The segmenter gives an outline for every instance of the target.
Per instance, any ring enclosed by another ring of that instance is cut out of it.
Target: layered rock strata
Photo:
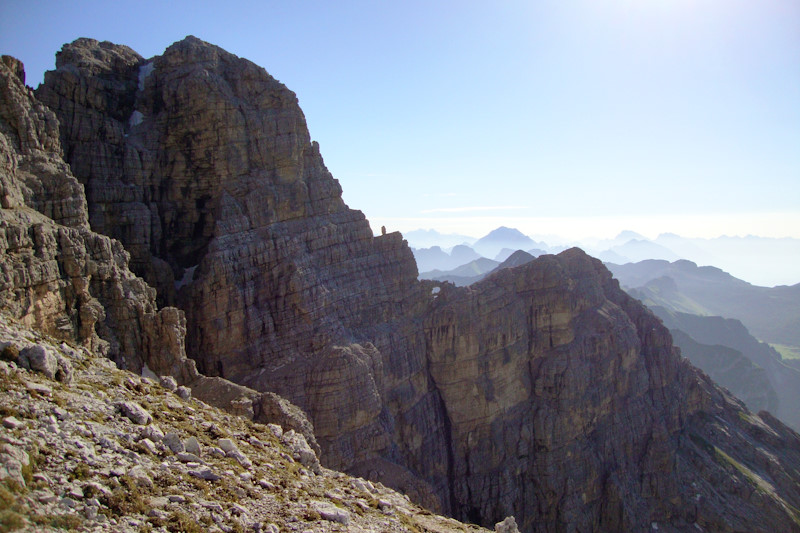
[[[398,233],[374,237],[365,216],[343,204],[340,185],[325,168],[317,144],[311,142],[296,96],[259,67],[190,36],[168,48],[163,55],[146,61],[126,47],[82,39],[64,47],[36,95],[61,117],[61,135],[67,161],[86,188],[92,228],[120,239],[131,253],[131,267],[156,287],[163,302],[179,304],[187,318],[186,348],[204,374],[226,378],[255,389],[284,395],[309,413],[328,466],[377,472],[413,462],[439,485],[430,489],[400,467],[395,475],[407,480],[401,485],[435,508],[444,489],[444,457],[424,451],[445,449],[441,403],[426,373],[424,336],[416,318],[427,303],[429,290],[418,283],[413,255]],[[417,436],[396,440],[398,424]],[[377,459],[389,459],[389,465],[375,465]]]
[[[186,360],[184,353],[185,323],[183,313],[174,308],[156,309],[154,289],[128,270],[128,254],[120,242],[90,230],[83,188],[62,158],[58,121],[54,113],[39,102],[25,85],[22,64],[5,55],[0,66],[0,166],[0,299],[4,310],[27,325],[55,337],[84,344],[110,357],[122,367],[139,371],[146,365],[163,374],[172,374],[185,382],[197,377],[193,362]]]
[[[260,68],[191,36],[167,49],[162,56],[146,60],[126,47],[84,39],[65,45],[36,95],[58,115],[65,158],[86,191],[91,227],[121,240],[131,253],[131,268],[156,288],[161,302],[180,306],[186,314],[186,351],[211,378],[224,377],[260,392],[278,392],[304,409],[312,420],[324,464],[388,481],[424,504],[470,521],[491,524],[513,514],[522,531],[635,530],[799,530],[800,440],[767,413],[753,415],[675,353],[667,329],[638,302],[625,295],[602,265],[576,249],[497,272],[474,286],[461,288],[418,281],[412,254],[398,233],[374,237],[362,213],[348,209],[309,134],[294,94]],[[260,402],[245,390],[238,403],[245,414]]]
[[[179,384],[191,384],[199,396],[210,400],[216,405],[262,422],[279,422],[306,435],[309,442],[316,448],[312,427],[303,413],[288,402],[269,393],[260,393],[218,378],[214,380],[198,374],[194,361],[185,357],[186,320],[183,312],[175,307],[156,308],[156,290],[128,269],[129,255],[120,242],[90,230],[85,192],[62,157],[58,121],[54,114],[37,100],[30,89],[24,86],[24,71],[20,61],[3,55],[0,64],[0,171],[0,299],[4,312],[42,333],[81,344],[114,360],[121,368],[158,375],[174,376]]]

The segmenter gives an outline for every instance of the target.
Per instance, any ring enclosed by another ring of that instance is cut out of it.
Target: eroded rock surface
[[[179,304],[187,318],[186,349],[205,375],[223,377],[259,391],[271,391],[287,398],[310,414],[326,465],[346,469],[362,468],[378,456],[402,464],[412,461],[420,470],[429,471],[440,486],[423,492],[443,494],[444,455],[422,449],[445,449],[440,402],[426,373],[424,337],[416,316],[430,298],[418,281],[413,255],[398,233],[375,237],[362,213],[348,208],[341,199],[341,187],[325,168],[316,143],[312,143],[295,95],[258,66],[190,36],[168,48],[163,55],[146,61],[125,47],[83,39],[65,46],[57,57],[57,70],[50,72],[36,94],[60,116],[67,161],[86,188],[92,228],[120,239],[131,253],[131,267],[156,287],[163,302]],[[400,426],[421,436],[395,439]],[[443,504],[430,497],[425,502],[438,508]]]
[[[255,423],[212,407],[195,399],[185,400],[148,379],[116,368],[110,361],[84,348],[71,347],[31,330],[0,312],[0,344],[24,349],[36,347],[72,362],[77,371],[71,384],[53,380],[40,371],[22,369],[12,362],[0,361],[0,404],[5,412],[0,430],[0,492],[3,498],[2,531],[44,532],[51,531],[165,532],[170,531],[256,531],[276,533],[280,531],[403,533],[421,530],[440,533],[487,533],[487,530],[431,514],[385,486],[318,467],[316,456],[299,433],[287,429],[292,438],[281,438],[283,427]]]
[[[128,255],[120,242],[90,231],[83,187],[76,179],[63,159],[57,117],[36,99],[32,91],[24,85],[21,64],[5,55],[0,65],[0,212],[0,300],[5,311],[27,325],[57,338],[79,342],[115,360],[120,366],[138,371],[146,364],[164,374],[173,374],[184,380],[196,378],[194,363],[185,359],[184,349],[184,315],[177,309],[156,309],[154,290],[128,269]]]
[[[309,134],[294,94],[260,68],[190,36],[153,59],[144,59],[126,47],[84,39],[65,45],[36,95],[58,115],[61,144],[72,171],[86,190],[91,228],[120,240],[131,254],[130,267],[157,289],[161,303],[178,305],[186,313],[186,351],[210,379],[223,377],[255,391],[237,390],[231,397],[242,413],[256,415],[259,393],[277,392],[307,411],[324,464],[390,483],[417,501],[466,520],[491,525],[513,515],[521,531],[644,530],[688,531],[799,530],[800,443],[798,436],[766,413],[753,415],[675,352],[667,329],[637,301],[625,295],[602,264],[575,249],[500,271],[471,287],[459,288],[417,281],[412,253],[398,233],[374,237],[362,213],[348,209]],[[128,261],[117,241],[97,241],[119,247],[118,266]],[[115,300],[96,297],[108,316]],[[204,466],[191,475],[219,475]],[[156,312],[152,295],[145,309]],[[10,188],[9,198],[25,197]]]

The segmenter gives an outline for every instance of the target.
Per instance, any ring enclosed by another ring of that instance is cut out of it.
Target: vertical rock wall
[[[82,185],[75,179],[62,157],[58,121],[54,113],[36,100],[32,91],[24,85],[21,63],[4,55],[0,67],[0,227],[0,301],[5,312],[29,326],[58,338],[86,344],[115,360],[121,366],[139,371],[145,363],[164,374],[172,374],[185,381],[195,377],[194,364],[184,358],[185,319],[177,309],[156,309],[154,289],[128,270],[128,255],[121,243],[89,230],[87,204]]]

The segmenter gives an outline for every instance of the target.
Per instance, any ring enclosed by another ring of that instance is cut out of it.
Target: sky
[[[341,182],[348,206],[364,211],[374,227],[404,231],[429,228],[479,237],[503,224],[533,235],[560,235],[568,238],[611,237],[625,228],[652,238],[665,231],[696,238],[729,235],[800,238],[800,2],[793,0],[628,0],[329,2],[158,2],[0,0],[0,53],[16,56],[26,64],[28,86],[37,87],[63,44],[82,36],[128,45],[145,57],[156,56],[189,33],[257,63],[295,92],[330,172]]]

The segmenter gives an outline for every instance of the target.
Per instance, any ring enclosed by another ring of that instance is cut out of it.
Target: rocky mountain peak
[[[767,413],[753,414],[678,355],[667,329],[642,304],[626,295],[602,264],[576,248],[501,270],[468,288],[418,280],[413,255],[400,234],[373,235],[363,214],[344,205],[339,187],[310,138],[294,94],[259,67],[190,36],[147,61],[124,47],[83,39],[64,47],[57,67],[34,94],[21,88],[17,75],[6,68],[8,84],[23,106],[1,105],[2,180],[13,200],[2,208],[2,308],[16,320],[56,338],[90,347],[137,373],[168,374],[248,418],[280,416],[319,445],[321,464],[393,486],[426,507],[487,526],[513,515],[522,531],[561,530],[798,530],[800,439]],[[83,226],[67,226],[60,211],[36,203],[40,196],[23,190],[41,174],[26,162],[22,138],[51,148],[44,157],[61,164],[56,198],[77,198],[84,188]],[[282,411],[278,395],[291,401],[309,416]]]

